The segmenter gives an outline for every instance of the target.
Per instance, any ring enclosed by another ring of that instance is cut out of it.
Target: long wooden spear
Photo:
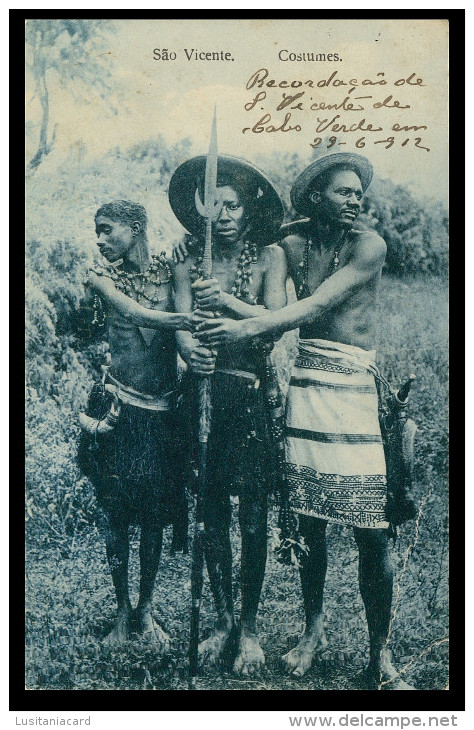
[[[193,540],[191,579],[192,608],[189,653],[189,664],[190,686],[193,689],[198,669],[198,652],[199,622],[203,581],[205,540],[204,519],[204,509],[207,487],[207,443],[211,425],[211,384],[209,376],[199,378],[198,388],[199,408],[199,421],[198,436],[199,458],[198,484],[196,506],[195,528]],[[219,216],[220,206],[217,194],[217,164],[218,160],[217,147],[216,108],[214,110],[209,149],[206,162],[204,192],[204,203],[200,198],[198,188],[195,194],[195,202],[197,211],[206,221],[205,241],[202,265],[202,277],[208,280],[212,275],[212,223]]]

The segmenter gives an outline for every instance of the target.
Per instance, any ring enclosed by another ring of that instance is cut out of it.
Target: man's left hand
[[[225,294],[222,290],[218,280],[214,279],[199,279],[192,284],[192,287],[199,310],[206,311],[217,311],[225,306],[224,300]]]
[[[217,347],[223,345],[234,344],[253,337],[247,331],[248,320],[236,320],[225,318],[216,318],[203,320],[195,326],[194,334],[202,344],[208,347]]]

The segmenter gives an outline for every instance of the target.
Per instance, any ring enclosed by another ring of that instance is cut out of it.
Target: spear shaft
[[[209,376],[199,377],[198,386],[199,421],[198,432],[198,482],[195,525],[192,554],[191,587],[192,605],[189,656],[190,687],[193,688],[198,669],[198,656],[199,622],[203,581],[205,543],[204,512],[207,489],[207,445],[211,424],[211,382]],[[195,195],[196,210],[206,221],[206,227],[202,266],[202,275],[205,280],[212,276],[212,224],[219,214],[220,209],[217,193],[217,146],[216,109],[214,111],[209,150],[206,162],[204,193],[204,203],[201,202],[198,188]]]

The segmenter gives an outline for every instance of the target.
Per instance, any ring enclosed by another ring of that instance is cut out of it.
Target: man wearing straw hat
[[[235,672],[245,675],[261,668],[265,660],[257,635],[256,620],[267,555],[267,496],[272,477],[272,460],[264,401],[260,379],[263,357],[258,343],[216,350],[205,347],[190,332],[179,332],[177,336],[178,348],[191,373],[198,376],[211,376],[211,428],[208,444],[207,473],[207,495],[204,511],[206,538],[206,561],[218,616],[215,632],[198,647],[203,660],[215,663],[229,657]],[[283,218],[283,207],[277,192],[265,175],[247,161],[219,154],[217,166],[217,193],[219,212],[212,228],[212,251],[213,279],[202,280],[202,267],[204,240],[204,223],[196,208],[196,191],[202,201],[206,160],[204,156],[188,160],[176,170],[170,181],[169,200],[175,215],[192,236],[188,241],[191,256],[174,267],[175,308],[185,313],[197,306],[196,321],[205,321],[217,312],[234,319],[259,317],[267,309],[273,310],[286,305],[286,262],[283,250],[277,246],[266,246],[275,239]],[[239,632],[234,631],[234,611],[232,585],[232,561],[230,537],[231,494],[238,494],[241,537],[241,607]],[[197,415],[198,409],[196,403],[190,412]]]
[[[387,245],[376,232],[359,230],[354,225],[361,208],[361,199],[372,179],[372,164],[360,154],[338,153],[319,158],[300,174],[290,191],[294,210],[308,217],[283,227],[282,247],[286,253],[289,271],[294,282],[298,301],[276,312],[243,323],[224,319],[199,323],[198,328],[199,339],[209,347],[233,347],[256,336],[277,336],[296,327],[300,328],[299,350],[294,364],[287,401],[286,442],[287,475],[291,487],[293,508],[300,514],[300,531],[309,550],[303,559],[300,572],[306,619],[305,631],[298,645],[282,658],[294,676],[301,676],[309,669],[315,656],[327,646],[323,623],[323,593],[327,566],[326,527],[328,522],[352,526],[359,551],[359,584],[365,607],[370,639],[370,662],[363,676],[365,687],[374,688],[413,689],[398,677],[391,663],[387,646],[390,624],[392,592],[392,569],[389,561],[386,510],[386,468],[378,418],[378,400],[375,382],[375,305]]]

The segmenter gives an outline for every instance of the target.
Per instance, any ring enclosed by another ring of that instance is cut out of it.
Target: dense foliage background
[[[105,649],[99,642],[115,613],[113,596],[100,529],[95,523],[95,501],[91,485],[79,472],[74,461],[78,431],[75,413],[82,409],[106,348],[105,343],[85,341],[78,332],[76,315],[86,271],[96,254],[93,213],[104,202],[123,197],[143,204],[149,213],[152,248],[169,251],[182,232],[171,211],[165,194],[172,171],[189,156],[189,141],[170,147],[159,137],[125,151],[115,149],[98,161],[86,161],[80,149],[73,150],[53,177],[40,167],[27,179],[26,264],[26,508],[28,557],[27,572],[27,687],[32,688],[109,688],[184,687],[181,671],[188,628],[189,558],[164,556],[156,596],[156,610],[175,640],[172,656],[164,661],[137,642],[118,650]],[[418,377],[412,400],[412,414],[420,429],[417,444],[417,494],[421,509],[419,521],[404,526],[394,551],[397,581],[391,646],[408,679],[421,689],[443,689],[447,683],[447,333],[447,288],[448,214],[440,203],[416,200],[407,190],[387,180],[375,179],[365,198],[361,223],[378,231],[388,244],[388,254],[379,312],[379,361],[387,378],[398,384],[413,371]],[[356,553],[350,531],[334,526],[330,536],[331,565],[328,576],[327,616],[330,645],[322,674],[317,667],[298,683],[298,688],[349,688],[354,667],[367,651],[366,629],[356,579]],[[277,566],[271,557],[267,573],[260,619],[265,650],[270,660],[266,679],[238,681],[226,676],[210,678],[211,686],[242,690],[261,684],[265,688],[293,688],[296,681],[283,677],[276,657],[295,640],[303,618],[296,570]],[[295,216],[289,205],[289,188],[298,173],[310,162],[295,155],[282,154],[256,161],[274,181],[284,197],[288,220]],[[283,383],[287,382],[296,335],[288,333],[274,353]],[[136,590],[137,534],[132,542],[132,590]],[[212,609],[207,595],[205,624],[210,625]],[[234,548],[238,551],[238,537],[234,526]]]

